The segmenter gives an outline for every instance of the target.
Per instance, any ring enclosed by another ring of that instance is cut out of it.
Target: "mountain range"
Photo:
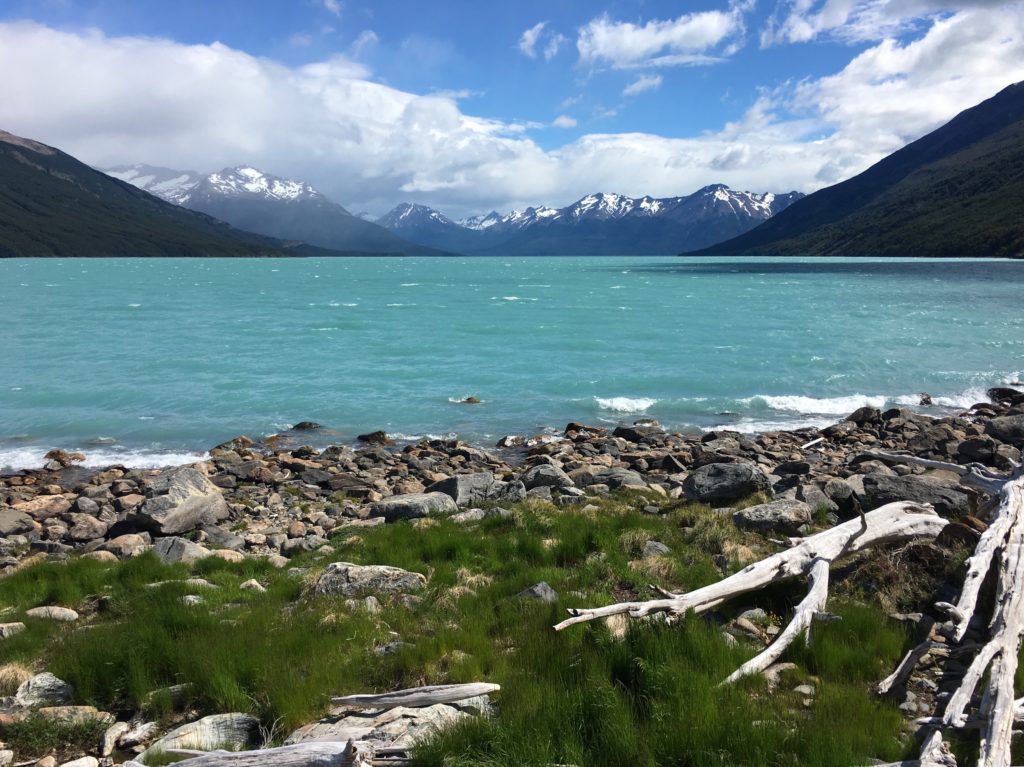
[[[941,127],[888,156],[857,176],[809,195],[748,233],[688,255],[853,256],[967,256],[1024,257],[1024,81],[966,110]]]
[[[720,184],[705,187],[690,195],[670,198],[632,197],[606,193],[590,194],[563,208],[533,207],[503,215],[496,212],[456,221],[429,207],[407,203],[400,204],[376,222],[408,240],[433,247],[477,255],[658,255],[678,252],[681,242],[695,248],[710,245],[749,230],[783,210],[804,196],[797,191],[783,194],[739,192]]]
[[[41,143],[0,131],[0,257],[93,256],[226,256],[309,255],[319,250],[237,230],[214,218],[173,205],[93,169],[57,149]]]
[[[174,204],[215,217],[237,228],[284,240],[298,240],[322,248],[369,253],[420,256],[445,255],[442,251],[411,242],[378,225],[352,214],[308,184],[274,176],[248,166],[241,166],[207,174],[143,165],[132,165],[103,169],[106,173]]]

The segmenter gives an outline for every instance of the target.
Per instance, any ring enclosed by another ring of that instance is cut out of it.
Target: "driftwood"
[[[331,698],[334,705],[350,708],[362,708],[385,709],[400,707],[426,707],[441,703],[451,703],[491,693],[500,690],[500,685],[485,683],[460,684],[428,686],[406,689],[384,694],[360,694]]]
[[[1018,466],[1010,476],[1000,475],[980,465],[962,466],[908,456],[881,453],[870,456],[890,462],[899,462],[955,472],[963,484],[998,496],[998,507],[967,563],[967,573],[956,605],[941,603],[935,606],[951,618],[954,628],[951,639],[961,652],[978,649],[957,690],[949,698],[943,716],[924,720],[923,726],[932,730],[922,751],[920,766],[956,764],[952,761],[936,761],[936,743],[942,744],[942,730],[982,727],[978,767],[1010,767],[1010,755],[1014,724],[1024,718],[1024,701],[1014,699],[1013,685],[1024,628],[1024,469]],[[996,599],[984,640],[977,646],[964,644],[964,638],[972,624],[979,625],[978,598],[982,584],[993,570],[996,581]],[[932,648],[926,642],[911,651],[892,675],[879,686],[884,692],[906,679],[916,664]],[[976,692],[983,685],[980,701],[975,701]]]
[[[661,592],[664,598],[640,602],[625,602],[598,608],[568,610],[571,617],[554,626],[557,631],[578,623],[623,613],[638,617],[664,612],[678,616],[689,611],[701,613],[733,597],[759,589],[774,581],[804,575],[809,578],[808,594],[796,608],[793,620],[765,650],[741,666],[722,683],[731,683],[745,676],[763,671],[776,661],[799,636],[807,636],[814,618],[828,616],[823,611],[827,600],[830,565],[840,557],[875,546],[925,538],[934,539],[948,523],[927,506],[905,502],[889,504],[833,528],[803,539],[791,539],[792,547],[753,564],[717,583],[683,594]]]

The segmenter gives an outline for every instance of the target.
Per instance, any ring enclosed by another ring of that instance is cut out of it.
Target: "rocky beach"
[[[80,469],[81,456],[53,450],[45,467],[0,476],[0,566],[8,579],[86,559],[111,567],[140,557],[191,569],[218,560],[241,571],[252,561],[307,582],[310,597],[339,598],[347,611],[377,613],[386,608],[416,612],[432,589],[431,575],[373,562],[344,562],[338,549],[380,527],[409,528],[413,536],[437,523],[468,530],[489,529],[527,514],[596,520],[616,502],[652,524],[662,524],[706,560],[722,575],[739,570],[792,538],[821,532],[886,504],[903,501],[927,506],[949,521],[938,538],[913,554],[914,578],[925,583],[909,596],[886,598],[885,578],[866,586],[864,561],[834,577],[857,583],[891,618],[933,641],[933,662],[900,687],[898,704],[906,725],[934,713],[960,667],[940,649],[952,630],[926,603],[912,610],[905,602],[922,594],[952,602],[958,588],[959,562],[985,532],[991,499],[954,472],[892,460],[891,454],[1007,472],[1020,464],[1024,440],[1024,391],[1013,386],[989,389],[988,400],[950,417],[929,418],[906,408],[862,408],[827,428],[745,435],[725,430],[685,436],[644,420],[610,429],[571,422],[560,436],[506,437],[491,449],[454,440],[428,440],[397,446],[383,431],[362,435],[356,445],[317,449],[300,443],[320,426],[309,421],[285,435],[256,443],[243,435],[212,449],[206,462],[163,469]],[[0,721],[8,724],[44,716],[97,724],[95,745],[57,754],[79,767],[107,764],[175,748],[205,749],[213,742],[238,748],[276,742],[274,737],[259,738],[260,719],[249,712],[213,711],[189,724],[181,715],[157,720],[81,705],[71,686],[37,665],[25,667],[1,704]],[[377,752],[375,765],[406,756],[418,739],[463,718],[491,710],[487,698],[473,694],[419,708],[338,711],[333,719],[305,722],[285,743],[322,739],[368,741]],[[72,632],[103,618],[103,595],[76,604],[41,593],[25,612],[8,605],[0,619],[0,651],[29,626],[50,623]],[[734,645],[763,646],[779,634],[778,622],[758,607],[739,614],[713,613]],[[658,581],[657,566],[673,550],[654,534],[631,541],[630,566]],[[196,575],[181,577],[183,602],[201,604],[212,585]],[[555,603],[560,597],[547,582],[536,582],[517,595],[522,600]],[[620,600],[639,598],[642,584],[620,580],[611,595]],[[0,763],[36,764],[11,749],[0,752]],[[266,591],[258,576],[235,585],[251,592]],[[764,672],[769,681],[795,665],[784,662]],[[811,706],[813,682],[796,693]],[[608,618],[612,634],[626,629]]]

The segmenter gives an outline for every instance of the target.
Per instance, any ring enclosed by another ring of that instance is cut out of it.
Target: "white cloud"
[[[544,56],[545,60],[550,60],[556,56],[564,44],[568,42],[568,39],[562,34],[558,33],[550,36],[544,48]]]
[[[379,36],[372,30],[363,30],[352,43],[349,48],[350,54],[354,57],[358,57],[366,50],[375,46],[379,43]]]
[[[536,58],[537,54],[535,48],[539,38],[547,23],[545,20],[522,32],[518,45],[520,51],[525,55],[531,58]]]
[[[542,203],[558,206],[598,190],[665,196],[687,193],[714,181],[756,191],[810,190],[851,175],[1012,82],[1024,79],[1024,14],[1009,8],[962,12],[932,22],[925,33],[906,45],[887,40],[867,49],[836,73],[764,92],[740,120],[690,138],[669,138],[642,133],[584,135],[558,148],[543,150],[529,135],[538,123],[512,123],[472,116],[460,110],[461,91],[416,95],[373,82],[368,68],[342,56],[302,67],[290,67],[218,44],[188,45],[160,39],[109,37],[95,31],[75,34],[30,23],[0,23],[0,71],[18,72],[18,77],[0,78],[0,128],[54,145],[98,167],[134,162],[205,171],[246,162],[276,174],[308,181],[347,207],[381,213],[403,199],[426,203],[454,216]]]
[[[646,91],[658,89],[662,84],[663,79],[661,75],[644,75],[639,77],[625,88],[622,92],[624,96],[633,96]]]
[[[761,33],[761,43],[764,47],[780,43],[796,43],[810,41],[822,35],[848,42],[876,41],[929,26],[932,21],[946,14],[978,8],[996,8],[1002,6],[1016,6],[1024,13],[1024,8],[1018,0],[780,0]]]
[[[614,21],[607,15],[594,19],[579,30],[577,46],[581,62],[585,64],[608,65],[614,68],[649,66],[691,65],[712,62],[720,56],[713,51],[718,46],[744,32],[743,8],[736,6],[727,11],[709,11],[687,14],[672,20],[652,20],[643,25]]]
[[[567,115],[560,115],[552,121],[552,126],[558,128],[572,128],[577,126],[577,120]]]
[[[308,34],[298,33],[289,36],[289,44],[298,47],[307,47],[311,45],[313,41],[312,36]]]
[[[323,0],[323,5],[326,10],[332,14],[340,17],[342,12],[342,3],[338,0]]]

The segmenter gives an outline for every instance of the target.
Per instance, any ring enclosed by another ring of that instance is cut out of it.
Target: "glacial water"
[[[279,432],[301,420],[316,420],[329,430],[306,441],[347,442],[359,433],[381,429],[400,438],[455,434],[479,444],[493,444],[500,436],[558,430],[571,420],[607,425],[649,416],[672,428],[696,430],[722,426],[747,432],[833,422],[861,405],[917,404],[920,391],[933,395],[932,414],[958,410],[985,399],[984,388],[1020,379],[1024,368],[1024,262],[857,259],[743,260],[662,258],[368,259],[323,260],[85,259],[0,261],[0,468],[38,466],[49,447],[81,449],[93,465],[120,461],[136,466],[186,461],[238,433],[257,437]],[[482,404],[457,404],[472,395]]]

